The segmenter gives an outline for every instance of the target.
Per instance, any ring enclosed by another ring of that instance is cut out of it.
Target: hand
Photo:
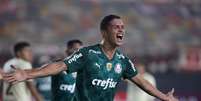
[[[44,101],[42,96],[40,96],[35,100],[38,101]]]
[[[166,101],[179,101],[176,97],[175,98],[173,94],[174,92],[174,88],[169,92],[167,94],[168,100]]]
[[[3,75],[4,73],[3,71],[0,66],[0,81],[3,77]]]
[[[11,65],[11,66],[14,70],[14,72],[9,73],[5,73],[3,76],[4,80],[12,84],[15,84],[19,82],[25,81],[27,79],[28,75],[26,72],[26,71],[19,69],[18,70],[15,66]]]

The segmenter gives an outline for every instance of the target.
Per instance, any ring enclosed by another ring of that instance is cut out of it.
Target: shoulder
[[[116,54],[119,59],[125,60],[127,57],[126,58],[125,53],[124,55],[121,51],[117,50]]]
[[[101,53],[99,50],[99,45],[97,44],[95,45],[87,46],[80,49],[79,51],[83,52],[87,54],[92,53]]]
[[[20,59],[19,59],[18,63],[19,61],[18,66],[18,68],[25,69],[31,69],[32,67],[31,63],[27,61]]]
[[[123,60],[124,61],[129,61],[130,60],[128,56],[121,52],[122,51],[117,50],[117,53],[116,54],[118,58]]]
[[[17,61],[17,59],[15,58],[13,58],[9,60],[4,64],[3,69],[5,72],[6,72],[11,69],[10,66],[11,65],[15,65]]]
[[[117,51],[117,57],[119,57],[125,64],[129,64],[133,66],[134,66],[133,62],[128,56],[124,54],[119,51]]]

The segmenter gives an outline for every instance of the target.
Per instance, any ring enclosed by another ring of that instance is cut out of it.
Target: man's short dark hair
[[[114,19],[121,19],[121,17],[117,15],[107,15],[109,16],[105,16],[102,20],[100,24],[100,30],[102,31],[106,31],[108,26],[109,26],[109,23]]]
[[[27,42],[26,42],[22,41],[24,42],[19,42],[14,45],[14,49],[12,50],[14,50],[14,54],[17,55],[17,51],[18,52],[22,51],[25,47],[30,47],[30,44]]]
[[[77,43],[81,45],[83,45],[82,41],[81,41],[77,39],[72,39],[74,40],[69,40],[67,43],[67,47],[70,48],[72,48],[75,43]]]

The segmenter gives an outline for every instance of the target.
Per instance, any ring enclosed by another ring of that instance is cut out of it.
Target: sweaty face
[[[124,24],[122,20],[120,19],[113,19],[110,23],[110,25],[109,25],[105,34],[106,34],[105,37],[106,41],[108,41],[111,45],[118,46],[122,45],[123,43],[123,41],[125,33]]]
[[[32,53],[32,51],[30,47],[26,47],[22,49],[19,53],[18,57],[30,62],[32,62],[33,58]]]
[[[72,47],[68,47],[67,51],[66,49],[66,54],[69,55],[73,54],[73,53],[78,50],[83,46],[79,43],[74,43]]]

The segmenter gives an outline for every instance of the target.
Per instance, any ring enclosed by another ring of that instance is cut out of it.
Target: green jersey
[[[75,73],[67,74],[66,71],[64,71],[56,75],[52,76],[52,84],[51,82],[52,90],[52,101],[72,101],[75,95],[74,91],[75,93],[76,77],[76,71]]]
[[[91,46],[83,48],[78,51],[69,57],[67,57],[64,61],[64,62],[67,66],[67,72],[71,73],[72,72],[77,72],[77,76],[76,87],[77,88],[76,97],[78,101],[113,101],[116,90],[117,85],[121,80],[121,78],[127,78],[129,79],[133,77],[137,74],[137,72],[132,62],[126,57],[117,50],[111,60],[109,60],[102,50],[99,44],[97,45]]]

